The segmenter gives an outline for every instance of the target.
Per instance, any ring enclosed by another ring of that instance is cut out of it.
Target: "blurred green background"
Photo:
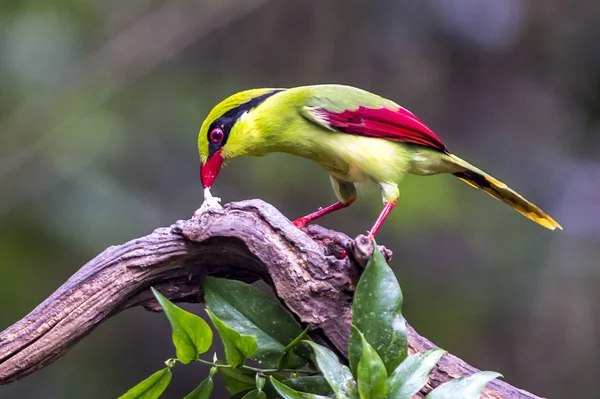
[[[404,291],[406,317],[421,334],[475,366],[502,372],[510,383],[549,398],[597,398],[600,393],[600,264],[600,1],[459,0],[360,1],[276,0],[179,1],[3,0],[0,11],[0,330],[21,318],[101,250],[191,216],[202,200],[195,135],[211,107],[230,94],[251,87],[285,87],[317,83],[345,83],[375,92],[407,106],[439,134],[452,151],[504,181],[546,210],[564,226],[564,232],[550,232],[450,176],[408,177],[401,186],[401,202],[381,231],[377,241],[394,250],[394,266]],[[56,363],[8,387],[0,388],[0,398],[114,398],[162,366],[163,360],[174,354],[166,318],[134,308],[107,321]],[[212,191],[226,202],[261,197],[293,219],[335,200],[326,174],[308,161],[281,154],[237,160],[223,170]],[[354,206],[322,220],[322,224],[354,236],[369,228],[382,207],[378,190],[366,188]],[[174,379],[164,398],[181,398],[202,379],[203,368],[177,366]]]

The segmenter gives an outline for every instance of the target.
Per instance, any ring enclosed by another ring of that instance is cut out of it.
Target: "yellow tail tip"
[[[541,225],[551,230],[557,230],[555,229],[563,230],[562,226],[559,224],[555,222],[553,223],[545,219],[541,220],[536,221]]]
[[[494,198],[509,205],[524,216],[544,227],[551,230],[557,229],[562,230],[562,226],[551,217],[535,205],[527,200],[510,188],[504,183],[471,166],[456,156],[451,155],[451,159],[459,166],[466,168],[464,172],[453,173],[454,175],[464,182],[475,188],[483,190]]]
[[[516,210],[528,218],[541,225],[551,230],[560,229],[558,230],[563,230],[562,226],[551,217],[542,211],[538,209],[539,212],[529,212],[520,210],[515,207]],[[497,188],[510,190],[506,184],[498,180],[491,176],[485,174],[484,178],[490,183]],[[467,180],[466,182],[470,184]],[[524,202],[526,200],[523,198]]]
[[[547,228],[551,230],[560,229],[558,230],[563,230],[562,226],[548,215],[544,214],[545,215],[540,215],[533,212],[529,212],[518,210],[520,209],[514,208],[519,212],[528,218],[541,225],[542,226]]]

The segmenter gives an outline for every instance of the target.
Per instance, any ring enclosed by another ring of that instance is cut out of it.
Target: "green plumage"
[[[360,107],[397,109],[400,105],[369,92],[348,86],[332,85],[318,85],[301,87],[285,90],[268,98],[233,127],[227,144],[223,149],[223,158],[228,159],[244,155],[262,155],[272,152],[284,152],[310,159],[320,164],[331,176],[339,201],[346,203],[357,194],[351,186],[355,183],[376,182],[382,189],[384,199],[390,203],[399,197],[398,184],[406,173],[428,174],[451,171],[451,164],[444,162],[446,155],[428,148],[376,138],[352,135],[332,130],[309,112],[313,108],[323,108],[335,113]],[[342,184],[343,190],[335,186]]]
[[[441,173],[458,173],[469,171],[480,178],[460,177],[466,182],[487,192],[512,206],[528,217],[549,228],[560,227],[550,217],[500,182],[444,150],[425,145],[343,132],[329,123],[324,113],[340,113],[357,110],[361,107],[373,110],[386,109],[396,112],[401,108],[398,104],[369,92],[349,86],[335,85],[314,85],[283,90],[271,95],[255,107],[242,113],[228,133],[228,137],[220,152],[225,162],[235,157],[247,155],[258,156],[273,152],[284,152],[310,159],[321,165],[331,177],[335,192],[341,203],[350,204],[356,197],[355,183],[372,182],[380,186],[385,203],[395,203],[399,195],[398,184],[406,173],[425,175]],[[204,123],[199,135],[199,148],[203,163],[208,159],[209,129],[228,111],[243,106],[254,98],[270,93],[276,89],[258,89],[238,93],[225,100],[214,109]],[[500,191],[486,188],[485,184],[499,187]],[[510,197],[510,201],[504,201],[504,197]],[[505,194],[497,195],[502,189]]]

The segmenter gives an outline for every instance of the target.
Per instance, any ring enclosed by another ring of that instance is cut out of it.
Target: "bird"
[[[319,84],[289,88],[266,88],[245,90],[232,95],[214,107],[202,124],[198,137],[201,182],[205,190],[205,198],[211,195],[210,190],[222,166],[234,158],[242,156],[261,156],[275,152],[283,152],[309,159],[318,163],[328,174],[338,202],[294,220],[294,226],[304,227],[318,218],[349,206],[357,199],[357,184],[375,183],[381,190],[384,207],[367,235],[372,240],[389,214],[396,205],[400,194],[399,183],[406,174],[427,176],[443,173],[449,174],[507,204],[526,217],[551,230],[563,228],[553,218],[505,184],[450,152],[441,139],[416,116],[405,108],[390,100],[362,89],[340,84]]]

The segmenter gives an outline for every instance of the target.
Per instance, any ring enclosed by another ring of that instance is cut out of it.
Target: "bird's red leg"
[[[337,202],[325,208],[316,211],[303,217],[297,219],[292,223],[297,227],[305,227],[309,223],[323,216],[333,212],[347,207],[351,205],[355,200],[354,198],[346,203]]]
[[[391,202],[386,202],[382,211],[379,216],[375,222],[368,235],[368,238],[372,240],[375,236],[383,223],[391,211],[396,205],[397,203],[397,199],[396,201],[389,203]]]

